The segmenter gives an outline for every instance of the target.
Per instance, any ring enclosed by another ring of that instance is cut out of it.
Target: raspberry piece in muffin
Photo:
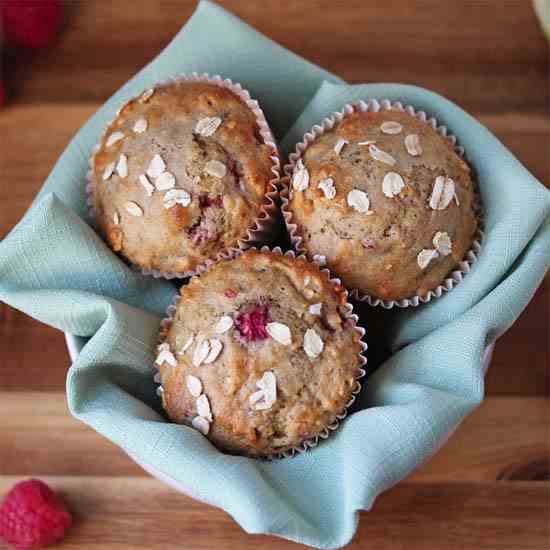
[[[266,339],[269,335],[266,328],[269,321],[268,307],[265,305],[259,305],[248,311],[240,313],[235,320],[235,324],[239,332],[242,339],[247,342]]]
[[[207,436],[221,450],[252,456],[273,456],[297,447],[325,431],[345,410],[358,386],[356,380],[363,372],[361,368],[364,361],[360,354],[363,348],[342,287],[334,285],[316,265],[300,259],[267,251],[247,250],[236,259],[220,262],[182,288],[172,323],[165,333],[156,362],[160,375],[164,409],[173,421],[193,426]]]
[[[99,228],[112,248],[133,263],[145,269],[183,275],[192,274],[208,260],[214,259],[223,252],[254,238],[258,220],[262,220],[268,230],[276,189],[272,183],[276,178],[277,152],[267,126],[259,128],[258,115],[232,89],[210,82],[183,80],[161,85],[126,104],[107,129],[93,159],[91,177],[94,207]]]

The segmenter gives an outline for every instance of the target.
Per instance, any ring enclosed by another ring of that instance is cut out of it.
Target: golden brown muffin
[[[306,150],[293,169],[287,211],[291,213],[291,223],[297,225],[296,234],[302,238],[301,245],[310,256],[319,255],[326,257],[328,267],[350,288],[383,300],[399,300],[417,295],[422,296],[439,285],[464,257],[471,246],[477,225],[473,207],[474,191],[470,168],[455,151],[452,143],[427,123],[403,111],[394,109],[375,112],[355,111],[315,140]]]
[[[270,134],[266,128],[260,129],[254,112],[232,91],[212,83],[179,80],[173,83],[160,86],[127,103],[105,132],[93,161],[92,174],[93,200],[98,225],[111,247],[133,263],[148,270],[186,274],[192,272],[207,259],[213,259],[224,250],[247,238],[257,219],[265,216],[264,207],[272,203],[274,187],[270,182],[274,177],[272,156],[278,154],[272,142],[265,143]]]
[[[200,430],[220,449],[251,456],[268,456],[282,453],[320,434],[336,421],[358,388],[356,380],[362,373],[362,365],[360,333],[349,313],[344,290],[330,282],[326,273],[321,273],[316,264],[267,251],[248,250],[238,258],[220,263],[182,288],[174,319],[164,336],[156,362],[160,372],[164,408],[173,421],[190,425]]]

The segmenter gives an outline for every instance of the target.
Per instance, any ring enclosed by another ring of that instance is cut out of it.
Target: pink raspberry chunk
[[[247,342],[263,340],[269,337],[266,328],[266,326],[269,321],[269,315],[267,306],[261,305],[239,315],[235,321],[235,324],[243,340]]]

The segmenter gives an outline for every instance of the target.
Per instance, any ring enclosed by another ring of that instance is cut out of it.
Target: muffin
[[[363,331],[355,326],[355,317],[346,301],[346,292],[315,265],[293,255],[250,249],[234,259],[220,262],[182,288],[180,297],[168,327],[164,331],[156,362],[163,390],[161,394],[164,408],[172,421],[192,426],[201,431],[221,450],[255,457],[272,457],[297,448],[334,429],[360,387],[356,379],[364,373],[361,338]]]
[[[290,176],[288,200],[284,199],[285,216],[295,244],[309,255],[322,258],[348,288],[357,290],[361,298],[367,295],[383,301],[398,301],[417,296],[423,297],[441,284],[463,259],[472,244],[477,225],[474,209],[474,186],[470,168],[456,152],[453,142],[424,120],[397,106],[389,106],[386,110],[370,111],[363,102],[362,108],[357,106],[332,126],[328,125],[298,153],[290,157],[294,161],[286,168]]]
[[[93,158],[90,172],[92,201],[98,226],[111,248],[144,270],[184,276],[195,273],[200,266],[227,253],[228,249],[263,240],[268,235],[275,204],[278,157],[271,133],[259,108],[239,86],[222,81],[181,78],[148,91],[125,104],[104,134]]]

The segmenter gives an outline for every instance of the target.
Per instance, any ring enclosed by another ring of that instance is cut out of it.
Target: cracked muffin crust
[[[220,262],[182,288],[174,317],[164,336],[156,362],[163,390],[161,394],[164,408],[173,421],[190,425],[201,431],[220,449],[251,456],[270,456],[282,453],[321,433],[342,414],[357,388],[362,364],[360,335],[349,315],[344,289],[330,282],[326,273],[321,273],[316,264],[267,251],[248,250],[236,259]]]
[[[396,108],[376,112],[356,110],[312,142],[294,166],[289,186],[289,200],[286,209],[291,215],[290,223],[297,226],[296,235],[302,238],[301,247],[311,256],[324,256],[328,267],[340,278],[347,287],[383,300],[400,300],[418,295],[422,297],[442,283],[447,275],[456,268],[472,245],[477,223],[473,208],[474,188],[470,168],[455,151],[452,143],[427,123]]]
[[[264,209],[275,189],[269,181],[275,178],[273,156],[277,156],[275,145],[265,142],[255,114],[231,89],[211,83],[183,79],[151,89],[125,105],[103,135],[99,148],[93,159],[92,174],[93,203],[99,228],[113,250],[144,269],[186,275],[194,272],[199,265],[247,238],[259,218],[266,217]]]

